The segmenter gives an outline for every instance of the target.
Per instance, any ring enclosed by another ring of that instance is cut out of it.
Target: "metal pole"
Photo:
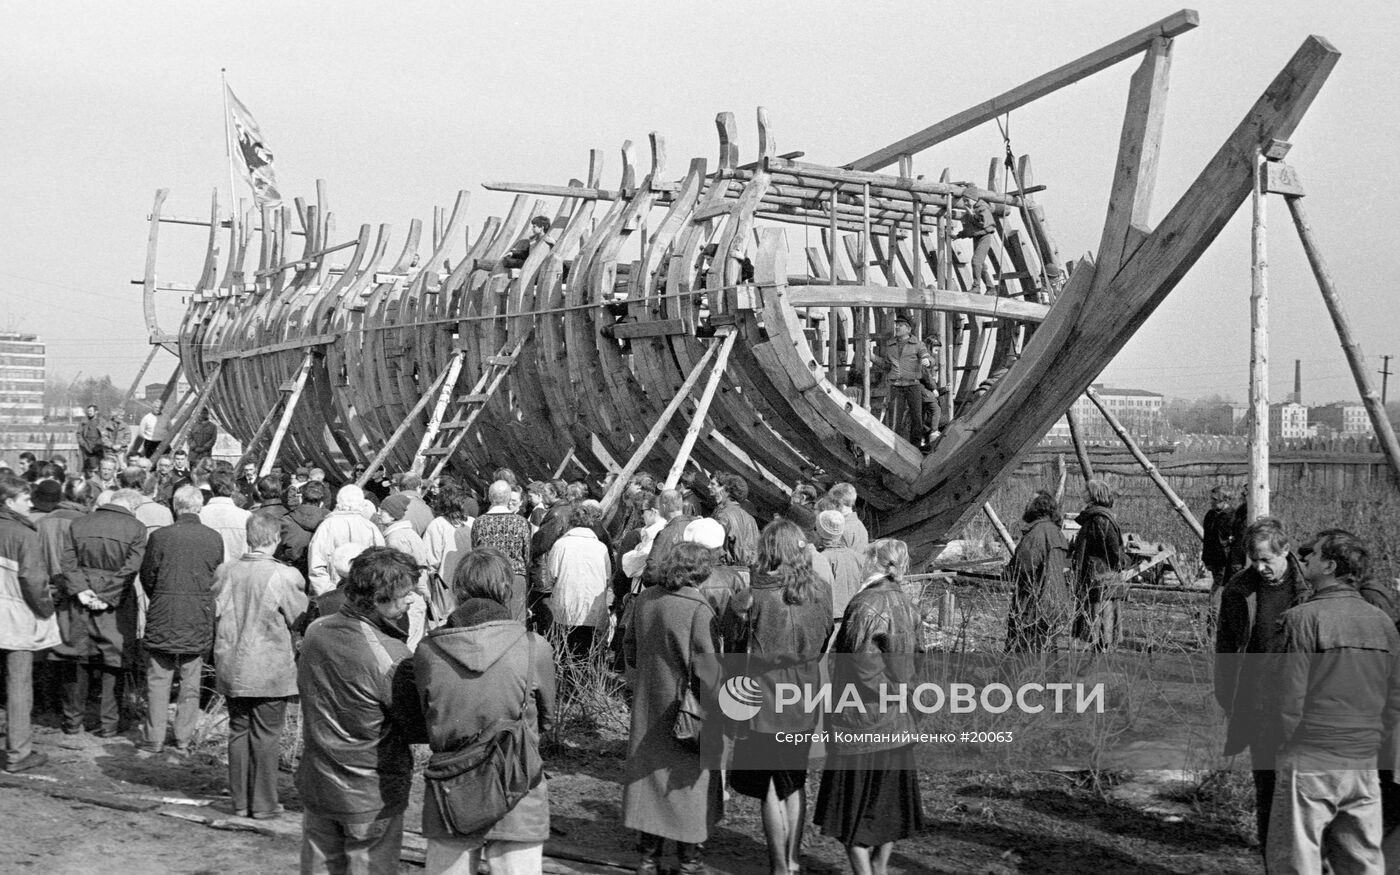
[[[1268,384],[1268,307],[1266,225],[1266,197],[1262,190],[1263,157],[1260,149],[1256,148],[1253,155],[1252,215],[1251,304],[1250,422],[1249,445],[1248,520],[1252,521],[1269,514],[1269,417]]]

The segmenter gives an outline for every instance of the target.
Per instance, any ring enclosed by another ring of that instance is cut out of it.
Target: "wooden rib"
[[[1100,283],[1106,283],[1129,253],[1124,250],[1131,225],[1146,226],[1154,186],[1164,118],[1170,66],[1171,40],[1160,37],[1152,41],[1139,68],[1132,77],[1104,228],[1096,258]]]
[[[1019,362],[985,399],[977,411],[954,422],[925,462],[916,489],[924,496],[881,520],[879,530],[924,544],[932,532],[950,531],[991,492],[997,473],[1038,440],[1044,429],[1086,388],[1186,272],[1239,208],[1253,183],[1253,151],[1273,139],[1288,139],[1340,56],[1326,40],[1310,36],[1167,215],[1096,297],[1088,294],[1096,272],[1085,259],[1080,262],[1052,312],[1027,345]]]

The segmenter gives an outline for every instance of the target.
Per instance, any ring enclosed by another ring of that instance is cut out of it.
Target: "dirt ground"
[[[1252,828],[1252,796],[1247,772],[1190,773],[975,772],[920,774],[926,828],[895,848],[890,875],[1045,873],[1167,875],[1232,875],[1261,872],[1258,853],[1247,844]],[[296,871],[299,845],[300,806],[289,769],[282,772],[281,795],[287,810],[278,820],[253,822],[227,814],[222,729],[217,723],[198,751],[188,758],[138,755],[135,729],[118,739],[63,735],[50,715],[37,726],[37,747],[52,757],[48,766],[22,776],[0,776],[0,871],[230,873]],[[627,710],[611,687],[569,713],[545,751],[552,809],[549,873],[611,875],[632,869],[634,837],[621,827],[621,780],[625,759]],[[766,855],[757,801],[732,794],[708,844],[708,862],[719,875],[766,875]],[[956,589],[958,621],[948,629],[925,628],[927,644],[937,649],[991,649],[1004,633],[1004,594],[984,585]],[[1190,630],[1198,606],[1183,597],[1137,598],[1127,648],[1151,637],[1151,649],[1193,650]],[[849,872],[842,847],[811,826],[808,812],[803,871],[817,875]],[[406,818],[405,872],[421,872],[420,783]],[[295,724],[288,729],[287,758],[295,756]],[[820,775],[809,778],[809,801],[814,802]],[[925,592],[926,603],[940,594]]]
[[[134,731],[116,740],[64,735],[52,726],[40,726],[36,745],[52,757],[49,765],[25,776],[0,776],[0,870],[63,873],[250,873],[295,871],[299,844],[299,803],[288,771],[282,774],[282,799],[288,810],[279,820],[253,823],[227,814],[222,751],[216,740],[185,760],[169,755],[145,757],[136,753]],[[931,773],[920,776],[927,828],[895,848],[891,875],[988,873],[1081,873],[1088,864],[1098,873],[1212,873],[1258,873],[1257,854],[1246,845],[1248,809],[1237,788],[1249,783],[1243,773],[1226,782],[1236,788],[1226,804],[1192,793],[1189,786],[1130,781],[1115,787],[1092,786],[1079,774],[1040,772],[1020,774]],[[619,824],[625,741],[612,728],[576,731],[577,738],[551,750],[548,757],[553,833],[547,852],[592,864],[555,860],[548,872],[614,873],[630,869],[633,839]],[[733,795],[726,803],[726,815],[709,840],[709,861],[717,873],[761,875],[767,871],[757,802]],[[848,872],[842,847],[809,826],[805,843],[805,871],[815,875]],[[408,827],[403,873],[420,871],[422,839],[416,835],[422,794],[418,787],[405,822]],[[814,801],[819,775],[809,782],[809,798]],[[1101,776],[1110,782],[1132,776]]]

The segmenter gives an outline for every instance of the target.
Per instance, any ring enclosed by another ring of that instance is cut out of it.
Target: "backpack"
[[[487,727],[454,751],[433,754],[424,772],[427,793],[433,794],[444,824],[455,836],[468,836],[477,834],[498,822],[525,796],[539,784],[544,774],[537,743],[531,743],[526,724],[527,703],[533,691],[533,640],[527,632],[526,664],[523,693],[518,717],[501,719]]]

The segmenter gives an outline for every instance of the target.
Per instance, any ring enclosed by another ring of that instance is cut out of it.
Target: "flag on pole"
[[[252,188],[256,203],[260,206],[279,206],[282,200],[275,178],[272,152],[266,145],[258,125],[246,107],[238,100],[229,87],[225,84],[229,121],[233,140],[230,159]]]

